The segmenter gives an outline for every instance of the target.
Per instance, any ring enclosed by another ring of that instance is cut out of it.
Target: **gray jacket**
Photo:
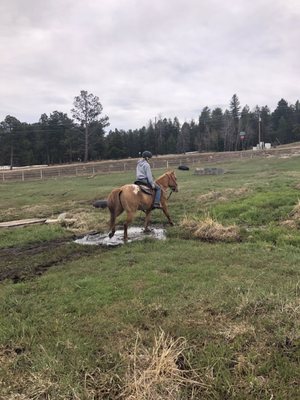
[[[150,185],[153,186],[155,183],[152,175],[151,168],[148,162],[144,159],[140,159],[137,164],[136,173],[136,179],[139,180],[147,180]]]

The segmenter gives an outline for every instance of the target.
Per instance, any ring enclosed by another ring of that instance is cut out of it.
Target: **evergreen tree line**
[[[268,142],[273,145],[290,143],[300,140],[300,103],[290,104],[282,98],[273,112],[266,106],[261,107],[257,106],[253,111],[247,106],[241,107],[237,95],[233,95],[228,108],[224,111],[220,108],[211,109],[207,107],[203,108],[198,119],[181,124],[176,116],[173,120],[161,117],[149,122],[148,126],[133,130],[110,130],[106,135],[105,128],[110,124],[107,116],[99,118],[102,112],[102,106],[97,97],[82,90],[81,95],[74,99],[73,119],[63,112],[55,111],[49,115],[43,113],[38,122],[32,124],[21,122],[16,118],[8,115],[0,124],[0,165],[20,166],[25,165],[68,163],[82,161],[138,157],[140,152],[146,149],[150,151],[155,155],[181,153],[193,151],[208,152],[235,151],[252,148],[260,141]]]

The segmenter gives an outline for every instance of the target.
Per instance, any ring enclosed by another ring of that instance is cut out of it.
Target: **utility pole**
[[[258,115],[258,126],[259,142],[259,147],[261,150],[261,121],[260,112]]]
[[[155,143],[154,141],[155,149],[155,155],[157,156],[158,149],[158,145],[157,130],[157,118],[155,115],[154,131],[154,139]]]

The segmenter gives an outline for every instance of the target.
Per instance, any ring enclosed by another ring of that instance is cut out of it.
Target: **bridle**
[[[177,187],[177,183],[175,179],[174,179],[172,175],[168,174],[169,180],[170,178],[173,182],[173,185],[169,184],[168,186],[169,186],[170,190],[169,197],[168,195],[167,200],[169,199],[172,193],[176,191]]]

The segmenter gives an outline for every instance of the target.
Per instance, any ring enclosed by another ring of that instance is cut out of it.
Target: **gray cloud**
[[[268,105],[273,109],[282,96],[291,103],[299,99],[299,76],[300,58],[298,48],[300,29],[299,23],[300,5],[297,0],[242,0],[226,2],[215,0],[208,2],[197,0],[101,0],[71,1],[3,0],[0,5],[0,50],[1,54],[0,75],[0,121],[9,113],[26,122],[36,122],[42,113],[50,113],[56,110],[70,114],[74,97],[83,89],[91,92],[99,97],[113,128],[127,129],[140,127],[159,114],[171,118],[178,116],[182,121],[197,118],[203,107],[227,106],[233,93],[237,93],[243,106]]]

